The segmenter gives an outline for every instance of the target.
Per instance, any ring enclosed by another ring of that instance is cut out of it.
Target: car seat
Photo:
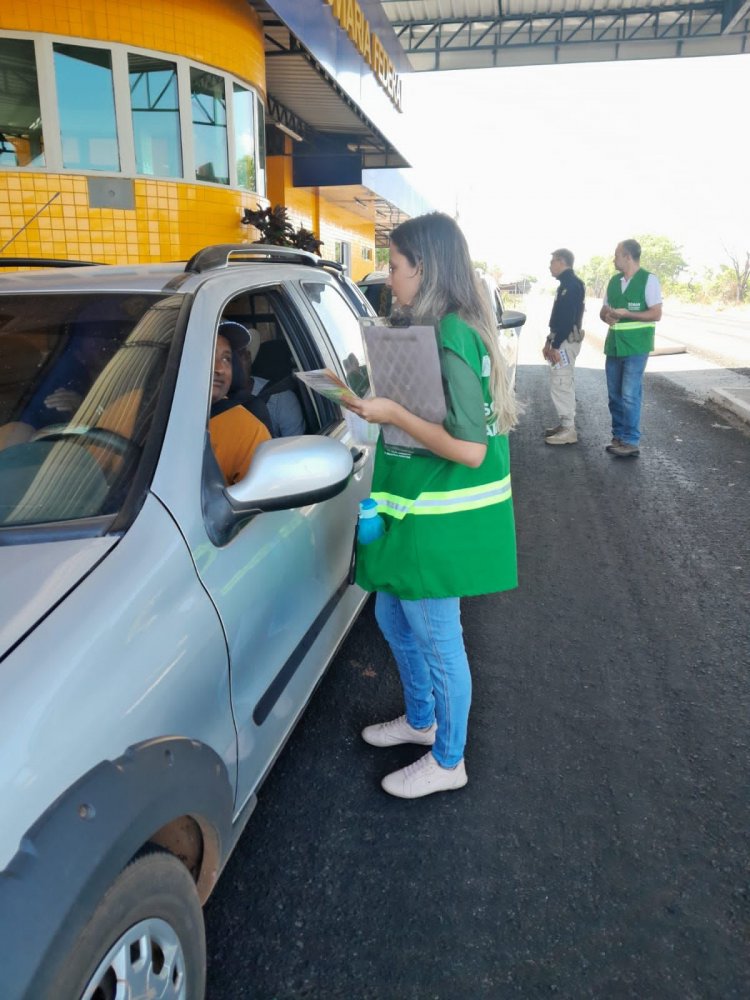
[[[295,363],[288,343],[283,339],[272,339],[261,343],[252,366],[252,375],[267,380],[267,384],[258,392],[258,398],[268,403],[273,417],[273,407],[270,402],[272,398],[283,393],[291,393],[297,401],[305,424],[305,432],[309,431],[310,423],[309,415],[306,411],[305,400],[299,389],[299,383],[293,374]]]
[[[252,393],[248,386],[248,379],[245,364],[238,351],[232,350],[232,381],[226,402],[228,405],[222,408],[229,408],[229,405],[243,405],[250,413],[264,424],[270,433],[272,433],[272,422],[267,403],[262,399]],[[212,409],[212,415],[217,415],[215,405]]]

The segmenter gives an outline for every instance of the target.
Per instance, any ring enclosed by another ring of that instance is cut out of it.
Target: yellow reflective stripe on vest
[[[645,321],[618,321],[613,328],[618,331],[620,330],[643,329],[648,329],[655,328],[655,324],[653,322]]]
[[[439,492],[423,492],[415,500],[387,493],[374,492],[370,495],[378,502],[378,511],[400,520],[408,514],[419,515],[443,515],[477,509],[506,501],[511,498],[511,482],[509,474],[502,480],[462,489]]]

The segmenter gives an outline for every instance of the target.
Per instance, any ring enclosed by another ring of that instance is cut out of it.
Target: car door
[[[178,461],[187,424],[191,434],[204,435],[217,318],[238,287],[226,277],[221,297],[208,286],[196,296],[186,335],[185,356],[190,362],[178,381],[178,396],[167,433],[176,430],[165,446],[174,449],[164,467],[173,467],[173,481],[163,475],[154,487],[175,516],[188,542],[199,575],[221,618],[229,651],[232,699],[238,742],[237,809],[254,792],[310,696],[316,684],[365,598],[348,580],[358,503],[369,491],[371,467],[360,459],[346,490],[330,500],[290,510],[261,513],[249,520],[226,544],[215,544],[211,537],[210,515],[201,502],[202,482],[183,483]],[[297,304],[284,281],[275,281],[265,288],[297,352],[311,368],[332,364],[327,347]],[[320,431],[349,444],[344,421],[335,418]],[[198,396],[197,405],[186,405],[186,400]],[[203,421],[195,421],[195,410]]]

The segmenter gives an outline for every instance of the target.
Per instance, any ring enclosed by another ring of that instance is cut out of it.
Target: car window
[[[30,525],[117,513],[137,470],[150,429],[181,300],[176,297],[159,302],[159,295],[88,294],[0,296],[0,525]]]
[[[371,312],[369,300],[360,287],[346,276],[340,276],[337,282],[337,286],[347,299],[358,316],[370,316]]]
[[[360,290],[365,296],[377,315],[381,317],[389,317],[392,305],[392,296],[390,288],[383,279],[382,281],[376,281],[364,282],[359,285]]]
[[[329,338],[343,370],[346,380],[354,392],[365,397],[370,387],[359,320],[335,286],[320,282],[303,282],[302,286],[314,310],[318,316]]]
[[[238,322],[252,335],[248,348],[236,353],[236,371],[229,397],[238,399],[246,406],[253,401],[248,394],[269,410],[271,434],[276,437],[318,432],[329,421],[322,418],[306,387],[294,377],[294,372],[320,367],[321,360],[308,328],[282,286],[244,292],[229,302],[223,313],[222,319]]]

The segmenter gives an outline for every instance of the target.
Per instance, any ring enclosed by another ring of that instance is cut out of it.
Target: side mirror
[[[293,509],[332,498],[343,491],[349,482],[353,467],[353,458],[348,448],[339,441],[315,435],[305,435],[270,440],[262,443],[255,451],[249,471],[241,481],[228,487],[224,485],[217,465],[214,476],[204,477],[203,506],[206,528],[214,545],[225,545],[241,526],[254,516],[262,512]]]
[[[256,450],[248,474],[239,482],[225,489],[225,493],[234,513],[281,510],[294,508],[328,499],[343,491],[349,480],[353,465],[349,449],[339,441],[315,435],[305,435],[270,440],[261,444]]]
[[[504,310],[501,317],[500,326],[504,329],[510,329],[522,327],[526,321],[526,314],[516,310]]]

